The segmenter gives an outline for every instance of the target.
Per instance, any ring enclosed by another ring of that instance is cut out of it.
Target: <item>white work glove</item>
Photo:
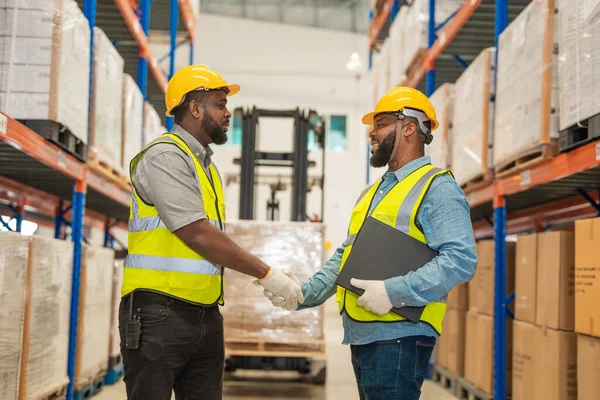
[[[389,312],[393,307],[393,305],[386,290],[384,281],[378,280],[363,280],[352,278],[350,282],[352,286],[362,289],[365,291],[362,296],[358,299],[357,304],[363,307],[368,311],[374,312],[379,315],[383,315]]]
[[[285,300],[282,296],[276,295],[269,291],[265,289],[263,293],[271,302],[275,307],[286,308],[286,304]],[[290,278],[301,288],[301,284],[300,282],[291,270],[284,270],[284,273]],[[304,299],[298,303],[303,304]],[[293,309],[294,311],[297,307]]]
[[[284,302],[284,308],[287,310],[295,310],[298,308],[298,304],[301,304],[305,301],[298,280],[294,281],[287,275],[281,271],[272,267],[271,268],[267,276],[261,280],[256,280],[253,284],[262,286],[264,290],[269,292],[275,296],[279,296],[283,298]]]

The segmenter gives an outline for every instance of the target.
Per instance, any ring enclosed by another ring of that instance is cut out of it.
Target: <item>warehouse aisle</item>
[[[225,382],[224,399],[229,400],[293,399],[298,400],[335,400],[340,399],[351,400],[358,399],[350,358],[349,347],[341,345],[343,333],[335,301],[331,299],[326,305],[325,331],[326,329],[328,374],[326,387],[322,387],[284,381],[264,383],[266,382]],[[456,398],[431,382],[426,380],[421,400],[456,400]],[[125,385],[121,382],[111,387],[106,387],[96,399],[101,400],[125,400]]]

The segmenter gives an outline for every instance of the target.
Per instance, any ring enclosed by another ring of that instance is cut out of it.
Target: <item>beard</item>
[[[396,132],[395,129],[393,133],[388,134],[384,140],[380,143],[378,148],[372,156],[370,160],[370,165],[376,168],[385,167],[389,162],[394,148],[396,136]]]
[[[228,141],[228,137],[226,133],[226,129],[215,120],[205,107],[204,110],[204,117],[202,123],[203,130],[206,132],[213,142],[214,144],[219,145],[226,143]]]

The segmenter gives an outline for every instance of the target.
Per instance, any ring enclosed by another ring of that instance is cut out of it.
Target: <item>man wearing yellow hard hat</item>
[[[256,278],[265,289],[284,298],[290,309],[296,308],[303,298],[299,285],[279,270],[270,267],[235,244],[225,233],[225,207],[222,181],[211,159],[213,151],[209,144],[225,144],[231,114],[227,108],[227,98],[241,90],[239,85],[229,84],[215,71],[203,65],[191,65],[180,70],[170,79],[165,96],[168,116],[173,116],[175,125],[172,131],[153,141],[130,162],[130,175],[133,186],[130,212],[128,241],[129,253],[125,261],[119,324],[126,387],[128,400],[170,400],[174,390],[177,399],[194,400],[216,400],[222,398],[222,377],[224,358],[223,320],[218,308],[223,302],[224,289],[223,268],[230,268]]]
[[[425,146],[433,141],[432,131],[439,127],[434,107],[427,97],[416,89],[396,86],[380,99],[374,111],[364,115],[362,122],[373,127],[369,135],[372,146],[371,166],[389,168],[380,181],[364,190],[359,197],[352,213],[347,238],[321,270],[301,285],[305,300],[300,309],[319,305],[336,293],[345,333],[343,343],[351,345],[352,360],[361,400],[418,400],[436,339],[442,332],[442,321],[445,313],[447,295],[453,287],[472,278],[476,267],[476,252],[470,217],[470,209],[464,194],[449,172],[433,166],[429,157],[425,155]],[[436,257],[415,272],[382,281],[351,280],[352,286],[366,290],[361,297],[336,285],[336,279],[351,251],[354,240],[368,215],[423,242],[439,253]],[[425,306],[420,322],[413,323],[390,311],[394,307]],[[286,300],[265,290],[265,294],[277,306],[287,306]]]

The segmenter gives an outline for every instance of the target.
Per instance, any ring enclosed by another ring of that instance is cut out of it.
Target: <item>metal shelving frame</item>
[[[572,229],[571,223],[577,219],[600,216],[600,141],[584,145],[571,152],[561,154],[552,159],[520,172],[494,181],[489,185],[468,194],[475,236],[479,239],[493,237],[495,241],[494,336],[494,399],[506,400],[506,317],[511,315],[506,306],[514,300],[514,293],[506,297],[506,235],[530,231],[540,232],[556,226],[565,226]],[[416,66],[415,71],[403,84],[416,87],[426,75],[426,93],[431,96],[436,86],[435,63],[446,48],[452,47],[452,43],[484,0],[466,0],[449,21],[436,27],[434,22],[435,0],[429,0],[430,9],[429,30],[429,48],[423,62]],[[388,28],[402,2],[391,0],[386,3],[381,14],[373,20],[369,35],[371,50],[376,42],[381,39],[381,31]],[[496,47],[500,35],[523,4],[509,8],[509,0],[495,0],[494,22]]]
[[[115,239],[112,233],[113,228],[127,229],[129,211],[130,191],[91,169],[85,164],[10,117],[0,111],[0,210],[13,214],[11,219],[15,219],[15,231],[20,232],[25,217],[44,226],[54,228],[54,237],[66,240],[66,225],[71,228],[70,237],[74,244],[72,294],[70,309],[68,367],[69,382],[67,393],[67,400],[74,399],[74,378],[82,246],[85,241],[84,227],[93,227],[105,230],[104,246],[114,247]],[[150,49],[148,38],[150,23],[150,0],[140,0],[139,5],[133,0],[103,0],[79,0],[91,29],[96,25],[98,3],[110,10],[110,22],[126,25],[141,51],[137,65],[137,81],[145,100],[147,97],[147,75],[149,69],[162,92],[166,91],[167,79]],[[171,47],[170,52],[170,77],[174,71],[177,28],[180,15],[188,34],[190,47],[190,63],[192,63],[195,31],[195,20],[188,0],[169,0],[171,13],[170,26]],[[93,35],[91,35],[90,62],[93,69]],[[0,224],[11,231],[10,221],[0,220]]]

